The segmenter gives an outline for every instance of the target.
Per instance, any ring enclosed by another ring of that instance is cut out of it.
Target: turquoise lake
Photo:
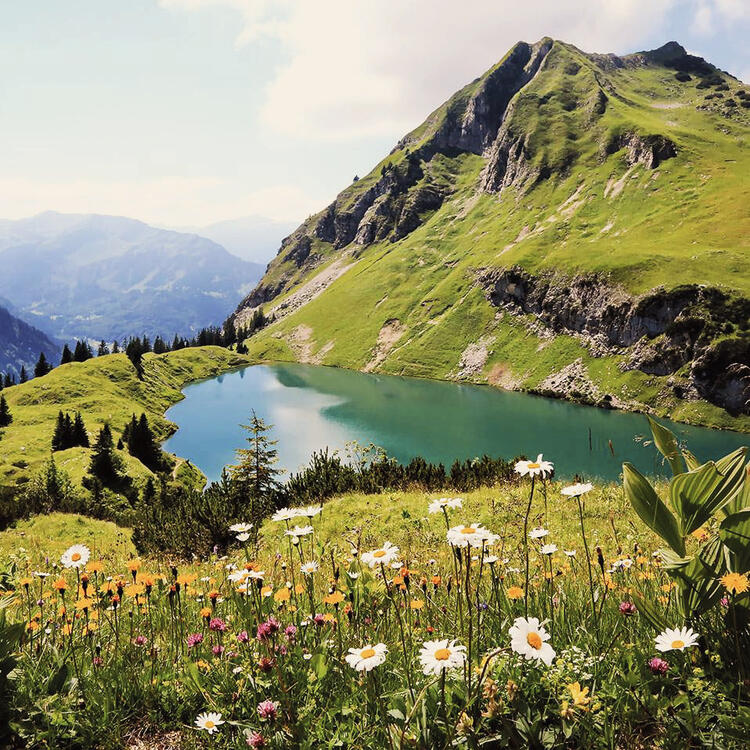
[[[378,445],[399,461],[407,462],[416,455],[449,466],[455,460],[487,455],[511,458],[523,454],[534,458],[539,452],[555,464],[557,476],[568,479],[577,473],[586,478],[618,479],[623,461],[632,461],[643,473],[667,473],[653,446],[643,444],[650,436],[646,416],[598,409],[521,393],[509,392],[487,387],[364,373],[341,369],[297,364],[255,365],[186,386],[184,399],[167,411],[167,417],[180,427],[164,444],[165,449],[190,460],[212,480],[218,479],[224,466],[234,462],[234,450],[245,445],[241,423],[246,423],[252,410],[273,426],[271,437],[277,440],[281,468],[294,472],[307,462],[316,449],[342,450],[348,441]],[[749,442],[747,435],[683,425],[663,420],[701,461],[719,457]]]

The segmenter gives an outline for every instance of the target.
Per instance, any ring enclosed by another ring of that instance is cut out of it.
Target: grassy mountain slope
[[[242,321],[260,304],[279,320],[249,341],[252,355],[270,359],[295,359],[392,373],[487,382],[627,408],[647,409],[683,420],[748,429],[747,404],[750,388],[748,319],[750,204],[749,168],[750,92],[737,81],[672,43],[659,50],[621,58],[586,54],[567,44],[543,40],[534,46],[518,44],[497,66],[458,93],[399,143],[387,158],[287,238],[260,285],[241,304],[235,317]]]
[[[109,422],[116,440],[133,413],[145,412],[151,426],[160,438],[166,438],[175,427],[163,417],[167,408],[182,398],[180,390],[187,382],[214,375],[248,362],[244,357],[221,347],[201,347],[184,349],[161,355],[148,354],[144,356],[144,380],[139,380],[133,367],[124,354],[109,355],[58,367],[46,376],[4,390],[13,419],[11,425],[0,430],[0,485],[22,485],[48,459],[58,411],[81,412],[92,443],[102,425]],[[90,449],[77,447],[54,453],[56,462],[78,484],[87,472],[90,459]],[[153,474],[136,459],[122,451],[130,475],[141,481]],[[184,471],[188,468],[182,463],[180,470]]]

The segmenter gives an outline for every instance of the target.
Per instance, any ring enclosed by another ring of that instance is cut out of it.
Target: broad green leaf
[[[55,695],[61,691],[67,680],[69,675],[69,669],[67,664],[63,663],[55,673],[50,678],[47,683],[47,691],[48,695]]]
[[[686,464],[689,471],[696,469],[701,465],[697,458],[695,457],[693,453],[686,449],[682,449],[682,454]]]
[[[725,480],[732,490],[732,499],[730,503],[724,506],[724,512],[729,515],[750,506],[750,464],[745,463],[747,447],[743,446],[716,462],[717,469],[725,476]]]
[[[625,492],[635,511],[647,526],[664,539],[669,546],[681,556],[685,556],[685,545],[674,516],[656,494],[653,488],[646,478],[631,464],[626,462],[623,466],[624,486]]]
[[[639,613],[655,630],[660,632],[667,627],[667,623],[663,618],[660,611],[650,603],[643,598],[637,595],[633,595],[632,598]]]
[[[676,514],[681,533],[686,536],[703,525],[712,515],[720,504],[728,502],[730,498],[716,492],[722,481],[722,476],[713,462],[708,462],[697,469],[673,477],[669,487],[671,504]]]
[[[721,585],[719,579],[722,569],[722,548],[720,540],[716,537],[703,546],[699,554],[693,557],[689,564],[669,572],[677,585],[679,594],[679,603],[685,617],[691,619],[705,612],[717,602],[721,594]]]
[[[669,462],[673,475],[681,474],[684,470],[684,466],[677,439],[673,433],[667,428],[658,423],[650,417],[648,418],[655,445],[658,450]]]
[[[750,567],[750,509],[745,509],[724,518],[719,530],[719,535],[722,541],[734,556],[733,567],[734,572],[746,572]]]

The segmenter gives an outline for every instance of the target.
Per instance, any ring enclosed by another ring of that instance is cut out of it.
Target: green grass
[[[75,514],[53,513],[43,516],[36,516],[32,519],[18,522],[12,527],[0,533],[0,559],[14,561],[24,569],[30,562],[35,566],[42,565],[47,557],[53,562],[57,562],[61,554],[75,542],[88,546],[92,552],[92,559],[104,558],[120,566],[126,560],[135,555],[135,549],[131,541],[131,530],[117,526],[112,522],[96,520]]]
[[[439,378],[453,378],[466,345],[493,336],[492,351],[476,381],[491,382],[498,365],[516,388],[535,389],[545,377],[580,357],[599,390],[661,416],[718,427],[750,431],[749,417],[734,418],[711,403],[682,401],[675,396],[667,378],[619,371],[620,357],[593,358],[580,341],[562,335],[552,343],[530,331],[525,321],[497,314],[474,281],[477,269],[520,265],[534,273],[551,271],[566,276],[597,271],[634,296],[661,287],[702,282],[745,297],[750,293],[750,186],[746,176],[750,170],[750,113],[745,109],[729,117],[716,110],[699,110],[706,92],[696,88],[698,79],[679,84],[672,70],[655,66],[600,71],[575,48],[556,42],[540,74],[517,95],[508,125],[512,132],[528,134],[533,168],[549,168],[551,177],[523,190],[505,189],[500,195],[479,193],[477,187],[486,160],[473,154],[441,155],[428,164],[437,181],[450,181],[456,192],[414,232],[398,241],[324,252],[326,264],[353,248],[359,253],[356,265],[312,301],[249,340],[252,355],[260,359],[292,359],[300,355],[284,343],[299,324],[312,328],[311,355],[332,342],[321,362],[361,370],[372,358],[383,323],[395,318],[407,329],[377,369],[384,372]],[[652,170],[640,165],[628,168],[623,151],[604,157],[601,150],[614,133],[664,134],[676,144],[678,154]],[[409,136],[412,146],[431,138],[451,106],[465,101],[479,83],[472,83]],[[380,166],[341,194],[342,207],[347,205],[380,175]],[[608,83],[606,112],[594,118],[587,106],[599,83]],[[321,267],[297,269],[280,300]],[[270,279],[290,269],[283,253],[271,264]],[[579,190],[574,211],[563,205]],[[575,76],[568,72],[571,61],[581,65]],[[620,180],[624,187],[614,196],[612,186]],[[387,158],[399,162],[401,151]]]
[[[186,383],[219,374],[233,367],[250,363],[247,358],[221,347],[202,347],[185,349],[161,355],[148,354],[144,358],[144,380],[139,380],[133,367],[124,354],[110,355],[58,367],[47,375],[4,390],[13,419],[11,425],[1,431],[0,448],[0,485],[22,485],[50,456],[52,439],[58,411],[81,412],[92,443],[103,423],[109,423],[116,440],[133,413],[145,412],[152,427],[159,438],[166,438],[176,427],[163,416],[166,410],[183,397],[180,390]],[[54,453],[58,467],[63,468],[77,484],[87,472],[91,451],[82,447]],[[149,469],[123,451],[128,473],[138,481],[152,475]]]

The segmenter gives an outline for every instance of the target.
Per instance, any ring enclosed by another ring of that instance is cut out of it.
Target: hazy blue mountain
[[[130,218],[95,215],[70,215],[46,212],[37,216],[17,221],[0,221],[0,296],[11,300],[17,313],[58,338],[86,337],[109,340],[135,334],[188,334],[205,326],[220,323],[232,309],[238,296],[248,291],[262,275],[264,267],[235,257],[219,244],[201,236],[156,228]]]
[[[215,223],[205,227],[197,228],[193,231],[222,245],[230,252],[246,260],[266,265],[275,255],[282,240],[290,234],[297,226],[297,222],[281,222],[257,216],[250,216]]]
[[[62,346],[43,332],[15,316],[6,307],[0,306],[0,372],[19,374],[21,366],[25,365],[29,375],[33,374],[33,369],[38,359],[40,352],[44,352],[47,359],[53,364],[58,365]]]

